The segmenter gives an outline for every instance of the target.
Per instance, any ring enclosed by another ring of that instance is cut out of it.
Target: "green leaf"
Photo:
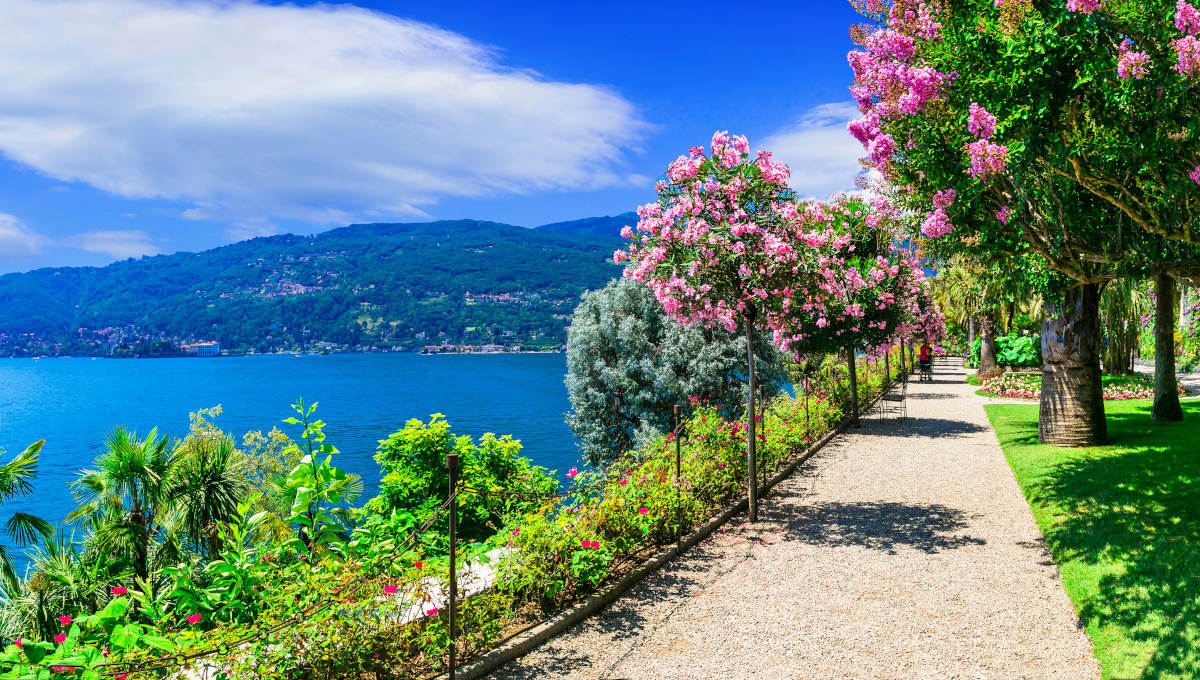
[[[171,640],[157,636],[147,635],[141,638],[142,642],[148,645],[167,652],[175,652],[176,646]]]

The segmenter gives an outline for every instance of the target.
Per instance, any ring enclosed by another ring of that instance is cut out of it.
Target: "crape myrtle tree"
[[[648,285],[669,316],[686,325],[718,326],[729,332],[742,332],[747,340],[748,414],[755,413],[756,376],[754,342],[755,330],[775,330],[781,326],[791,299],[803,289],[816,289],[815,278],[820,274],[814,251],[800,233],[796,200],[788,186],[790,168],[771,159],[771,153],[761,152],[751,160],[748,139],[719,132],[714,134],[709,152],[698,146],[671,163],[664,178],[656,184],[658,201],[639,207],[637,229],[626,227],[622,233],[631,243],[613,255],[616,262],[628,261],[624,276]],[[757,482],[755,418],[747,417],[747,443],[750,520],[757,521]]]
[[[602,466],[673,428],[673,406],[691,398],[702,400],[732,414],[740,412],[746,405],[745,376],[747,341],[740,333],[701,325],[684,325],[668,316],[647,286],[624,278],[609,283],[605,288],[586,293],[574,313],[568,333],[566,383],[572,410],[566,419],[591,464]],[[768,336],[756,330],[754,341],[756,380],[773,394],[788,381],[783,358]]]
[[[853,93],[865,117],[849,128],[868,150],[871,165],[884,176],[905,208],[918,212],[921,235],[971,244],[971,248],[1013,255],[1027,249],[1040,255],[1059,276],[1047,293],[1049,316],[1043,329],[1044,368],[1039,437],[1044,443],[1071,445],[1098,443],[1106,436],[1099,373],[1098,297],[1105,282],[1132,274],[1178,274],[1193,266],[1193,252],[1186,252],[1182,262],[1152,258],[1165,239],[1189,240],[1197,189],[1195,93],[1189,66],[1200,58],[1191,12],[1160,2],[1099,2],[1095,0],[973,0],[938,2],[862,0],[857,7],[877,25],[855,28],[855,37],[866,47],[849,55],[855,78]],[[1161,271],[1133,271],[1138,264]],[[1139,40],[1158,51],[1141,51]]]

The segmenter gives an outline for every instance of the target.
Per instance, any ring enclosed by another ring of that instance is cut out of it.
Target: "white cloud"
[[[858,160],[866,154],[861,145],[846,129],[847,123],[862,116],[853,104],[829,103],[812,108],[793,126],[763,139],[762,148],[773,152],[775,160],[786,162],[792,169],[791,185],[803,198],[825,198],[837,192],[848,192],[854,189],[856,177],[863,170]]]
[[[136,230],[100,230],[73,235],[60,240],[61,245],[93,253],[104,254],[116,259],[136,258],[146,255],[154,255],[162,252],[155,242],[155,237],[147,232]]]
[[[600,86],[549,81],[535,73],[503,67],[488,48],[446,30],[347,5],[271,6],[252,1],[140,0],[5,0],[0,3],[0,152],[57,179],[84,182],[120,196],[173,199],[190,203],[189,217],[240,222],[274,218],[328,223],[422,213],[420,208],[442,197],[590,188],[633,181],[621,160],[646,127],[627,100]]]
[[[46,241],[43,236],[30,230],[16,217],[6,214],[0,214],[0,256],[23,257],[37,255]]]

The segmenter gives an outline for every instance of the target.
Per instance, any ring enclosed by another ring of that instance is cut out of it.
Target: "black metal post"
[[[449,650],[449,668],[448,672],[449,680],[455,680],[456,674],[456,625],[457,591],[456,556],[457,544],[456,540],[457,506],[456,492],[458,477],[458,453],[451,452],[446,454],[446,465],[449,471],[449,589],[448,612]]]
[[[681,495],[681,444],[680,440],[682,435],[681,418],[682,404],[674,404],[675,428],[675,475],[676,497],[677,545],[677,553],[682,553],[682,518]]]
[[[752,322],[748,317],[745,322],[746,326],[748,358],[748,395],[747,414],[748,418],[747,429],[748,497],[748,519],[750,523],[756,523],[758,519],[758,495],[756,445],[755,437],[756,425],[754,416],[756,411],[755,404],[755,376]]]
[[[803,380],[804,398],[804,405],[806,420],[805,438],[809,438],[811,434],[809,406],[809,394],[810,386],[809,377],[806,372]]]

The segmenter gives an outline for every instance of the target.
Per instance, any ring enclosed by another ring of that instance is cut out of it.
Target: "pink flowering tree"
[[[809,243],[800,229],[797,206],[787,183],[791,171],[764,151],[751,158],[748,139],[719,132],[713,136],[710,150],[696,147],[670,164],[665,177],[657,185],[658,201],[639,207],[637,229],[626,227],[621,234],[631,242],[613,255],[616,262],[626,262],[625,276],[648,285],[669,316],[684,324],[698,324],[745,332],[747,340],[748,414],[755,414],[754,329],[777,330],[798,297],[817,288],[818,261],[815,248],[825,242],[818,238]],[[751,521],[757,521],[756,419],[749,416],[747,446]]]
[[[782,305],[782,323],[776,325],[775,336],[780,347],[797,355],[826,353],[842,355],[847,361],[850,381],[850,418],[858,419],[856,353],[886,351],[899,340],[937,334],[939,314],[936,304],[922,308],[921,301],[931,302],[921,265],[912,254],[899,248],[895,229],[897,214],[886,199],[879,197],[869,200],[839,195],[831,200],[806,205],[799,215],[805,241],[825,246],[815,252],[819,277]],[[944,336],[944,319],[940,325]]]
[[[1186,0],[977,0],[943,2],[862,0],[857,5],[876,25],[856,30],[863,48],[849,54],[855,79],[852,92],[864,117],[850,126],[898,202],[918,217],[914,229],[922,238],[955,241],[987,265],[1012,262],[1030,252],[1038,254],[1059,277],[1047,294],[1051,316],[1043,331],[1044,368],[1039,438],[1046,443],[1080,445],[1101,442],[1106,433],[1100,389],[1099,289],[1108,281],[1128,275],[1185,275],[1196,271],[1200,190],[1200,89],[1195,78],[1200,76],[1200,16]]]

